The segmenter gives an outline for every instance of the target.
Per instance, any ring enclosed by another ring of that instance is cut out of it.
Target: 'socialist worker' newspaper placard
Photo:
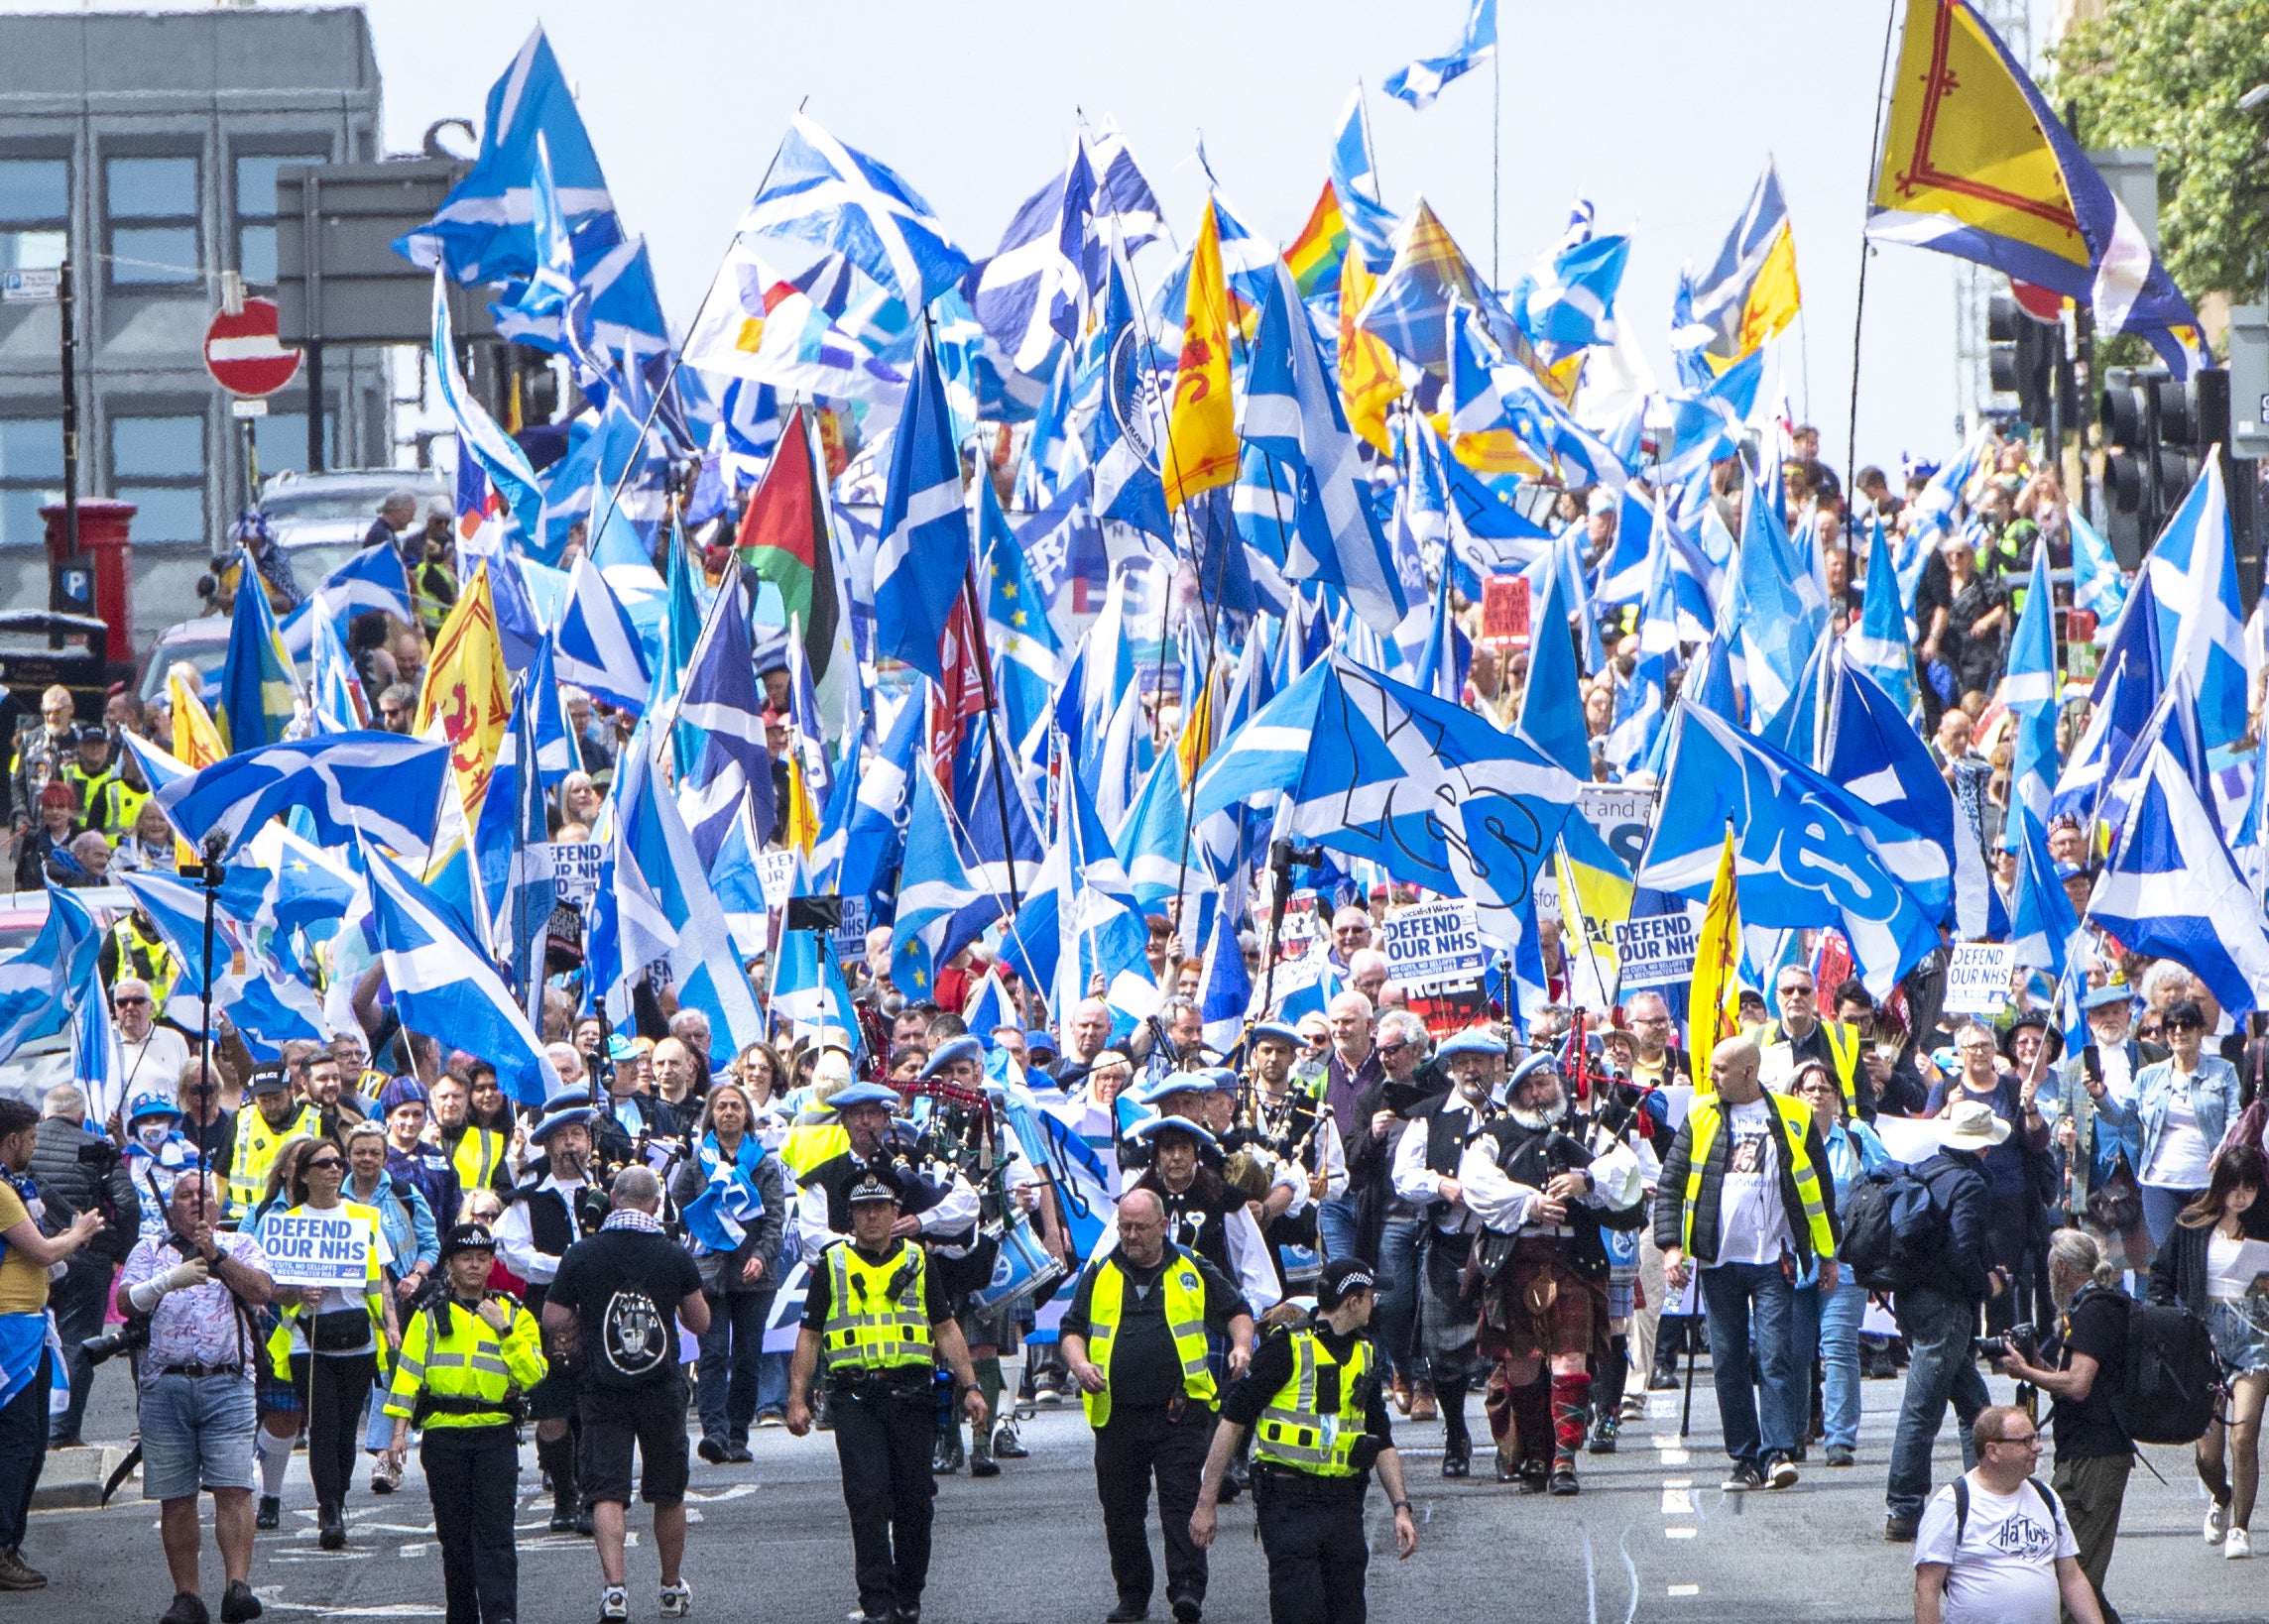
[[[257,1237],[269,1260],[271,1277],[280,1285],[337,1287],[359,1295],[368,1275],[371,1225],[341,1208],[334,1213],[274,1213],[264,1219]]]
[[[1953,1012],[1992,1015],[2000,1012],[2008,1000],[2014,944],[1967,943],[1955,946],[1949,958],[1944,1009]]]
[[[1471,899],[1459,898],[1422,903],[1390,911],[1383,920],[1377,946],[1388,962],[1388,980],[1413,989],[1469,984],[1479,980],[1486,962],[1478,921],[1478,907]]]
[[[1622,991],[1673,986],[1691,980],[1696,953],[1697,928],[1693,916],[1683,911],[1634,919],[1613,925]]]

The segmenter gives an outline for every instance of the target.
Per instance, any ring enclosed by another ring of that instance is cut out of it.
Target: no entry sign
[[[267,397],[288,386],[298,374],[303,352],[279,344],[279,308],[273,300],[247,296],[240,314],[216,313],[204,337],[204,358],[209,372],[222,387],[238,397]]]

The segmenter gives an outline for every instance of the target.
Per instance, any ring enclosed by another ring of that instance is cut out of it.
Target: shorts
[[[2209,1303],[2207,1321],[2216,1353],[2238,1376],[2269,1369],[2269,1333],[2256,1324],[2246,1311],[2253,1304],[2215,1300]]]
[[[689,1479],[687,1389],[681,1370],[675,1369],[665,1378],[635,1387],[581,1386],[578,1396],[582,1426],[577,1465],[583,1504],[588,1507],[604,1501],[628,1505],[632,1494],[632,1463],[634,1444],[641,1466],[639,1497],[649,1504],[682,1501]]]
[[[1586,1280],[1576,1271],[1562,1242],[1550,1236],[1519,1239],[1512,1255],[1483,1292],[1484,1310],[1478,1335],[1478,1351],[1490,1358],[1594,1354],[1607,1350],[1608,1297],[1606,1282]]]
[[[254,1483],[254,1441],[258,1412],[252,1383],[239,1374],[196,1377],[160,1374],[140,1391],[139,1413],[143,1499],[160,1501],[194,1497],[199,1492],[226,1489],[251,1490]]]

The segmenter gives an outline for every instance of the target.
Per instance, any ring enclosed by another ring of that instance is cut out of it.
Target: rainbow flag
[[[1327,178],[1305,225],[1283,254],[1303,300],[1337,292],[1341,278],[1341,269],[1351,238],[1333,183]]]

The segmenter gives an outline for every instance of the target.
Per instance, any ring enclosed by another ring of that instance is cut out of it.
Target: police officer
[[[1253,1479],[1259,1534],[1269,1566],[1270,1615],[1275,1624],[1363,1624],[1367,1614],[1364,1586],[1369,1558],[1363,1509],[1373,1464],[1393,1506],[1397,1556],[1408,1558],[1418,1539],[1373,1347],[1365,1333],[1375,1301],[1372,1267],[1352,1257],[1327,1263],[1318,1285],[1316,1318],[1306,1328],[1279,1328],[1260,1345],[1244,1379],[1229,1392],[1212,1444],[1189,1533],[1202,1549],[1215,1539],[1219,1490],[1243,1428],[1256,1428]]]
[[[824,1363],[847,1509],[851,1519],[859,1599],[865,1624],[918,1624],[929,1563],[934,1486],[930,1468],[935,1429],[931,1366],[940,1352],[960,1385],[962,1406],[975,1429],[990,1419],[961,1332],[925,1249],[896,1232],[900,1219],[898,1195],[872,1173],[846,1192],[852,1238],[830,1242],[813,1264],[790,1374],[787,1427],[798,1438],[812,1428],[812,1380]]]
[[[1209,1333],[1230,1339],[1230,1377],[1242,1376],[1252,1357],[1254,1322],[1245,1300],[1214,1265],[1166,1239],[1166,1214],[1155,1193],[1137,1188],[1120,1202],[1117,1215],[1118,1244],[1084,1270],[1061,1326],[1060,1342],[1095,1434],[1095,1469],[1118,1602],[1108,1621],[1125,1624],[1145,1618],[1154,1577],[1145,1528],[1151,1480],[1155,1476],[1167,1557],[1167,1594],[1176,1621],[1192,1624],[1201,1617],[1208,1576],[1206,1554],[1188,1535],[1207,1449],[1214,1432],[1218,1395],[1209,1359]]]
[[[528,1282],[527,1304],[538,1315],[567,1247],[599,1229],[610,1207],[605,1192],[588,1179],[594,1111],[586,1090],[564,1090],[551,1096],[526,1137],[546,1159],[540,1176],[519,1187],[495,1230],[496,1243],[510,1272]],[[575,1383],[562,1364],[552,1369],[530,1395],[539,1468],[550,1476],[554,1502],[550,1526],[553,1532],[593,1533],[593,1522],[579,1499],[575,1441],[569,1436],[575,1408]]]
[[[486,1290],[496,1244],[488,1227],[465,1223],[449,1229],[440,1256],[448,1287],[412,1318],[404,1335],[384,1413],[394,1420],[388,1461],[399,1475],[412,1427],[422,1428],[420,1454],[442,1557],[448,1624],[511,1624],[517,1610],[517,1563],[514,1541],[520,1419],[525,1415],[525,1395],[547,1371],[537,1320],[510,1295]]]

